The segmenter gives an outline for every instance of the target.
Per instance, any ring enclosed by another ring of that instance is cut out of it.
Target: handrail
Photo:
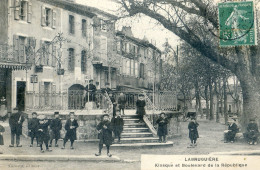
[[[145,123],[148,127],[149,129],[152,133],[155,138],[157,136],[157,132],[153,125],[146,115],[144,115],[143,119]]]
[[[108,108],[106,108],[106,110],[108,114],[112,114],[113,112],[113,104],[106,90],[104,94],[104,95],[108,103]]]

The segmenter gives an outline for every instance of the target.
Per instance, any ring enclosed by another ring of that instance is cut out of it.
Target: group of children
[[[32,119],[29,120],[28,125],[29,135],[31,138],[31,142],[30,147],[33,147],[33,144],[35,137],[37,142],[37,146],[39,146],[42,153],[44,152],[43,147],[44,143],[46,147],[46,151],[51,151],[53,150],[49,148],[53,146],[52,145],[53,140],[55,140],[55,147],[58,147],[58,141],[60,138],[60,131],[62,128],[62,123],[60,118],[59,117],[59,112],[54,112],[54,118],[51,120],[46,119],[46,115],[40,115],[38,117],[36,112],[32,112]],[[75,115],[74,111],[69,113],[70,118],[66,121],[65,127],[66,133],[63,143],[62,149],[66,148],[65,147],[66,142],[69,140],[71,141],[71,149],[74,149],[73,144],[76,139],[76,129],[78,128],[78,124],[76,118],[75,120]]]

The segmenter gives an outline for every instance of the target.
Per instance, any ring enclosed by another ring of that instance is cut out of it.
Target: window
[[[48,8],[44,6],[42,6],[42,18],[41,25],[45,27],[49,27],[56,28],[56,11],[50,8]]]
[[[144,78],[144,64],[142,63],[140,63],[140,78]]]
[[[51,9],[47,8],[45,8],[46,17],[45,20],[46,23],[45,24],[46,26],[50,26],[51,24],[51,20],[50,22],[51,16]]]
[[[107,24],[104,20],[100,20],[100,26],[102,31],[107,31]]]
[[[75,32],[75,20],[74,16],[70,15],[69,16],[69,33],[74,34]]]
[[[82,36],[85,37],[87,36],[87,23],[85,19],[82,19]]]
[[[43,43],[42,41],[41,49],[42,47],[41,60],[41,65],[50,65],[50,57],[49,59],[50,55],[50,42],[46,41],[44,41]]]
[[[131,65],[130,66],[131,62],[130,64],[130,59],[126,59],[126,75],[130,75],[130,71]]]
[[[84,49],[81,53],[81,70],[83,73],[86,72],[86,68],[87,60],[86,52]]]
[[[25,56],[25,47],[26,43],[25,45],[26,38],[21,36],[19,36],[19,48],[18,46],[19,50],[18,57],[18,61],[24,63],[26,61],[25,58],[26,54]]]
[[[49,106],[50,104],[50,99],[49,101],[50,97],[50,82],[44,82],[44,102],[45,106]]]
[[[14,0],[14,18],[15,20],[19,20],[26,21],[30,23],[31,22],[32,12],[32,4],[27,0]]]
[[[100,48],[101,50],[100,49],[101,57],[102,59],[107,60],[107,40],[104,36],[103,38],[101,38],[100,44]]]
[[[27,2],[25,1],[21,1],[20,10],[20,20],[26,20],[27,12]]]
[[[119,40],[117,40],[117,52],[120,52],[121,50],[121,41]]]
[[[69,48],[68,51],[69,51],[68,62],[68,70],[70,71],[74,71],[75,65],[75,54],[73,53],[75,53],[73,48]]]
[[[134,60],[130,60],[131,64],[130,62],[131,65],[130,66],[130,75],[134,75]]]

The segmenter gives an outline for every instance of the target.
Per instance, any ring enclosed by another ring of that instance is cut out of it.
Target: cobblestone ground
[[[30,162],[18,161],[14,162],[6,161],[0,161],[0,169],[76,169],[123,169],[140,169],[140,162],[142,154],[171,155],[176,155],[191,154],[189,155],[207,154],[213,152],[227,152],[232,151],[253,150],[260,149],[258,145],[249,145],[242,141],[231,144],[232,143],[223,143],[223,132],[226,128],[225,125],[212,121],[204,120],[197,120],[200,125],[198,129],[200,138],[198,140],[198,146],[195,148],[186,148],[189,144],[187,125],[188,125],[188,122],[181,122],[182,136],[174,139],[168,139],[174,142],[173,147],[159,148],[137,148],[133,149],[113,148],[111,149],[111,153],[119,157],[123,161],[121,162],[112,163],[106,162],[71,162]],[[22,148],[9,148],[8,146],[10,143],[10,132],[9,127],[6,127],[6,133],[4,135],[5,144],[2,148],[5,154],[26,154],[35,155],[39,154],[62,155],[91,155],[97,152],[97,144],[93,143],[75,142],[75,150],[69,150],[69,143],[67,143],[67,147],[64,151],[59,148],[53,148],[53,151],[51,152],[40,153],[39,148],[35,147],[29,148],[30,140],[23,137],[21,139]],[[63,141],[59,141],[60,147]],[[104,154],[106,151],[104,146],[104,148]]]

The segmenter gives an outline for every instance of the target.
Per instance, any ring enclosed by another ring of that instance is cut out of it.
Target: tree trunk
[[[224,117],[225,123],[226,125],[228,121],[228,117],[227,104],[227,79],[225,78],[223,78],[223,89],[224,103]]]
[[[218,84],[216,80],[214,82],[215,86],[216,100],[216,122],[219,123],[219,95],[220,97],[219,93]]]
[[[210,103],[210,109],[209,112],[210,110],[209,115],[209,120],[213,120],[214,119],[213,106],[214,101],[213,100],[213,89],[212,85],[211,78],[210,78],[208,83],[209,83],[208,87],[209,85],[209,89]]]
[[[206,85],[205,88],[204,93],[205,91],[206,108],[206,119],[209,119],[209,103],[208,90],[208,85]]]
[[[201,102],[200,91],[198,83],[198,81],[195,81],[194,85],[195,83],[195,90],[196,104],[196,111],[198,111],[198,114],[196,115],[200,115],[202,119],[203,117],[203,115],[201,107]]]

